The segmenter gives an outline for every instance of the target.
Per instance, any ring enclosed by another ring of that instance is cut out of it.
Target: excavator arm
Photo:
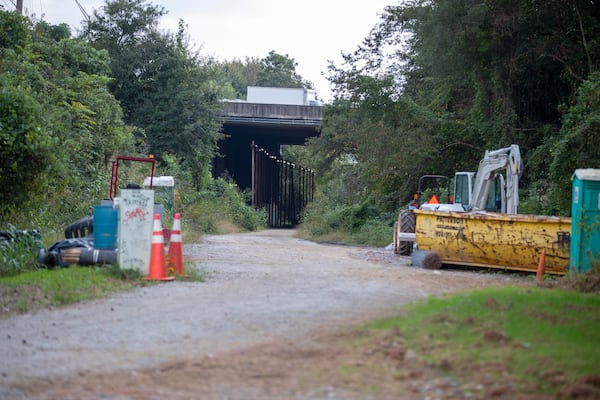
[[[516,214],[519,202],[518,186],[519,178],[522,172],[522,163],[519,146],[514,144],[509,147],[491,151],[486,151],[484,158],[480,162],[476,176],[470,200],[469,208],[474,211],[485,210],[491,184],[493,183],[497,172],[504,169],[506,172],[506,210],[503,205],[502,211],[511,214]]]

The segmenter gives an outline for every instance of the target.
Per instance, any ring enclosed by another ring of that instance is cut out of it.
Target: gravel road
[[[207,273],[207,282],[169,282],[70,307],[45,310],[0,320],[0,398],[148,398],[143,396],[108,394],[89,384],[90,376],[133,375],[174,361],[217,357],[222,354],[267,343],[299,342],[317,330],[339,331],[374,317],[392,314],[401,306],[429,295],[487,286],[511,283],[520,278],[511,275],[442,270],[432,271],[410,267],[408,258],[394,255],[391,250],[315,243],[294,238],[292,230],[268,230],[256,233],[205,236],[200,244],[184,244],[185,261],[193,260],[195,268]],[[82,383],[77,392],[66,392],[60,386],[66,381]],[[217,388],[214,398],[220,398]]]

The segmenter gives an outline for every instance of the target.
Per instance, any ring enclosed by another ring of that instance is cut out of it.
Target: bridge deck
[[[227,101],[222,114],[217,117],[223,123],[222,132],[228,137],[219,143],[219,151],[222,157],[215,159],[213,166],[213,174],[218,177],[226,173],[230,177],[243,189],[250,188],[251,144],[255,143],[270,153],[279,156],[281,145],[303,145],[307,139],[318,135],[321,127],[321,106],[267,104]]]

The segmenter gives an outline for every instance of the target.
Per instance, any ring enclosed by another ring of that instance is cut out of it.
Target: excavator
[[[568,269],[569,250],[571,222],[570,218],[518,214],[519,197],[518,186],[523,167],[519,146],[515,144],[508,147],[486,152],[479,164],[477,172],[457,172],[454,177],[454,194],[448,193],[448,203],[439,203],[439,196],[433,195],[424,204],[419,204],[422,189],[420,180],[415,200],[407,210],[401,210],[394,231],[394,252],[401,255],[412,255],[414,265],[429,267],[422,260],[435,260],[431,265],[453,264],[528,271],[534,270],[541,253],[544,249],[547,272],[563,275]],[[434,176],[438,182],[444,176]]]
[[[411,255],[413,246],[416,218],[413,210],[417,209],[433,211],[463,212],[468,211],[485,211],[516,214],[519,201],[518,182],[523,169],[519,146],[514,144],[508,147],[491,151],[486,151],[479,163],[478,172],[456,172],[454,178],[454,192],[450,193],[450,178],[442,175],[424,175],[419,179],[416,193],[408,210],[401,210],[394,231],[394,252],[403,255]],[[445,197],[435,193],[425,202],[420,205],[420,200],[423,193],[426,182],[434,182],[438,193],[441,182],[448,189]],[[440,203],[440,198],[444,198],[448,201]],[[505,170],[506,178],[499,172]]]
[[[498,212],[512,214],[518,214],[519,195],[518,190],[520,177],[523,170],[523,166],[519,146],[514,144],[508,147],[492,151],[486,151],[483,159],[481,160],[476,174],[468,172],[456,173],[455,178],[455,198],[462,199],[461,190],[464,194],[465,188],[472,188],[468,198],[466,211],[475,211],[488,210],[492,207]],[[506,177],[497,171],[505,171]],[[494,201],[491,205],[490,200]]]
[[[517,214],[519,201],[518,184],[523,168],[519,145],[514,144],[508,147],[491,151],[486,151],[484,157],[480,162],[477,172],[456,172],[454,178],[454,194],[447,193],[448,203],[439,203],[438,195],[418,206],[419,199],[422,193],[422,183],[425,178],[450,181],[448,177],[437,175],[425,175],[419,179],[418,189],[411,208],[418,208],[427,210],[452,211],[488,211],[512,214]],[[500,171],[504,171],[504,176]]]

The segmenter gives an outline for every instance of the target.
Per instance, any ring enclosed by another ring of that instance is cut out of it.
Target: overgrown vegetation
[[[143,280],[140,272],[136,270],[123,270],[117,265],[101,265],[94,267],[80,267],[74,266],[52,270],[43,268],[25,272],[12,276],[0,276],[0,316],[4,314],[21,313],[43,308],[74,304],[82,301],[103,298],[115,293],[149,285],[154,285],[155,283]],[[191,282],[203,282],[206,278],[206,273],[195,268],[190,262],[186,262],[184,276],[178,276],[176,280]]]
[[[570,178],[574,169],[600,167],[598,133],[599,107],[600,14],[596,3],[584,0],[535,2],[525,0],[501,1],[412,0],[384,8],[379,22],[354,52],[345,55],[342,65],[329,65],[328,77],[333,87],[334,100],[323,108],[322,134],[309,141],[307,149],[290,154],[293,161],[316,171],[321,194],[305,219],[304,232],[373,244],[384,244],[385,231],[391,241],[391,221],[415,190],[418,177],[427,173],[451,175],[458,170],[474,170],[484,151],[519,144],[525,163],[521,192],[523,210],[544,214],[570,215]],[[219,62],[190,47],[185,21],[180,21],[177,32],[162,32],[158,23],[168,10],[143,0],[108,0],[82,23],[79,36],[74,36],[66,24],[55,26],[0,9],[0,159],[0,228],[5,230],[9,223],[24,229],[39,228],[45,241],[58,239],[67,224],[85,215],[106,195],[112,158],[118,154],[156,156],[159,174],[178,176],[181,213],[197,231],[218,231],[224,229],[257,229],[262,218],[243,205],[244,195],[224,190],[211,177],[211,164],[222,136],[215,114],[219,112],[222,98],[244,98],[247,85],[310,87],[311,83],[298,75],[294,58],[272,51],[263,58]],[[328,227],[316,216],[327,212]]]
[[[54,26],[42,21],[34,21],[0,7],[0,132],[2,164],[0,168],[0,230],[12,225],[24,229],[39,229],[46,246],[63,238],[63,231],[68,224],[91,213],[95,205],[108,196],[112,160],[119,154],[144,157],[153,152],[157,161],[156,175],[176,175],[178,200],[176,206],[193,233],[256,229],[263,226],[263,216],[246,205],[246,198],[233,183],[212,179],[210,165],[217,152],[217,141],[222,138],[219,122],[213,117],[221,108],[220,99],[232,96],[231,77],[225,65],[203,56],[189,46],[184,22],[175,33],[160,31],[158,23],[166,10],[141,0],[107,0],[104,6],[96,10],[90,19],[83,22],[80,37],[73,37],[67,24]],[[256,66],[254,76],[248,75],[248,85],[257,81],[280,80],[287,76],[298,81],[294,60],[273,51],[266,58],[243,66],[249,70]],[[128,165],[120,170],[119,188],[130,182],[141,184],[149,170]],[[165,223],[170,226],[173,210],[169,210]],[[11,247],[11,251],[19,253],[18,244]],[[3,256],[14,260],[14,256],[3,252]]]
[[[386,213],[372,205],[369,201],[348,205],[336,205],[323,200],[318,200],[308,206],[301,226],[298,231],[298,236],[319,241],[329,241],[354,244],[362,244],[374,246],[384,246],[389,244],[392,236],[392,228],[397,215]]]
[[[317,199],[323,211],[339,198],[340,176],[351,177],[344,190],[349,200],[341,204],[350,212],[355,205],[367,202],[384,213],[395,212],[408,203],[421,175],[434,174],[453,176],[455,171],[475,171],[484,151],[506,147],[514,143],[520,146],[525,165],[521,183],[522,210],[539,214],[570,216],[570,180],[575,168],[600,168],[600,144],[597,136],[600,107],[598,92],[600,60],[600,8],[592,1],[501,1],[413,0],[386,7],[379,22],[353,53],[345,54],[343,64],[329,66],[329,79],[334,89],[334,101],[324,107],[321,136],[311,139],[300,163],[316,169],[324,196]],[[306,224],[321,224],[320,220],[307,218]],[[306,227],[307,231],[323,229]]]
[[[242,193],[234,183],[218,178],[207,185],[205,190],[198,192],[189,192],[187,197],[181,199],[182,204],[181,208],[186,210],[184,221],[189,229],[190,236],[196,236],[200,233],[226,233],[238,231],[251,231],[266,227],[266,215],[262,212],[251,207],[248,203],[248,197],[246,193]]]
[[[221,107],[220,99],[228,96],[232,90],[225,67],[209,57],[203,57],[188,45],[185,24],[181,23],[177,33],[161,32],[159,22],[166,10],[142,0],[108,0],[87,20],[83,21],[80,37],[73,37],[66,23],[55,26],[0,9],[0,159],[0,228],[7,237],[0,246],[0,276],[11,276],[38,270],[38,250],[64,239],[64,230],[70,223],[92,214],[93,207],[108,197],[112,163],[116,155],[146,157],[153,152],[157,161],[155,175],[174,175],[176,183],[176,198],[173,206],[165,210],[163,225],[170,228],[174,212],[181,213],[186,239],[195,240],[203,233],[252,230],[262,228],[265,220],[263,213],[248,206],[247,197],[234,183],[212,178],[210,165],[217,152],[217,141],[222,138],[219,123],[214,117]],[[294,59],[271,52],[267,58],[258,61],[257,79],[282,79],[287,75],[298,81]],[[131,182],[140,185],[150,172],[147,164],[125,162],[120,165],[118,189]],[[36,238],[19,233],[18,229],[37,230]],[[47,271],[39,271],[39,277],[45,281]],[[57,274],[80,274],[76,269]]]
[[[14,275],[27,271],[37,270],[38,264],[37,256],[39,249],[43,248],[43,244],[41,238],[41,234],[37,231],[26,231],[18,230],[12,225],[5,231],[0,232],[0,277]]]
[[[499,382],[499,387],[470,388],[483,396],[501,388],[506,394],[531,392],[557,395],[561,398],[571,398],[570,388],[587,376],[598,376],[600,334],[597,329],[600,306],[600,298],[595,294],[585,294],[580,292],[523,287],[505,287],[476,291],[429,299],[408,307],[402,316],[375,321],[369,325],[369,329],[395,331],[395,346],[402,351],[412,350],[419,359],[444,371],[444,375],[452,377],[463,383],[482,381],[481,373],[486,373],[488,382]]]

